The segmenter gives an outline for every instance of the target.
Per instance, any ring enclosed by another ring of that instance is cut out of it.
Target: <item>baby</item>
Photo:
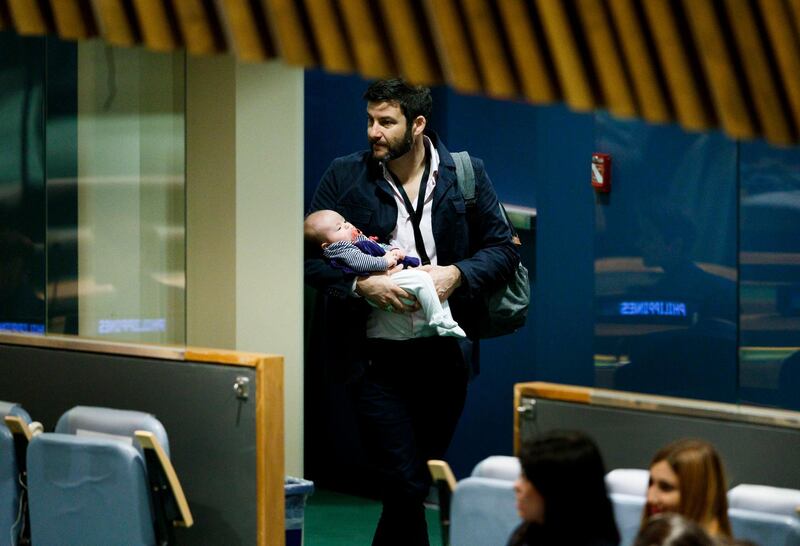
[[[420,262],[417,258],[408,256],[400,249],[381,244],[363,235],[361,231],[348,222],[337,212],[330,210],[320,210],[308,215],[304,223],[304,236],[308,240],[321,245],[324,255],[332,265],[347,272],[362,276],[372,273],[386,271],[399,264],[412,268],[419,266]],[[466,337],[464,331],[453,319],[447,302],[440,303],[432,279],[427,272],[414,269],[405,269],[390,276],[393,282],[416,297],[420,304],[428,324],[439,336]],[[415,337],[413,326],[409,320],[408,329],[398,337]],[[377,309],[385,314],[389,311]]]

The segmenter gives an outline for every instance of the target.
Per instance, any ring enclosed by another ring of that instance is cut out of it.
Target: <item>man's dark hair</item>
[[[429,88],[422,86],[412,86],[400,78],[374,81],[368,88],[362,97],[369,102],[398,102],[409,126],[418,116],[422,116],[429,121],[432,109],[432,98]]]

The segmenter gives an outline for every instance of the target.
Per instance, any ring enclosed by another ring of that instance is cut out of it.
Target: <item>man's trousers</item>
[[[429,337],[402,341],[372,340],[368,342],[369,365],[355,387],[355,403],[364,444],[371,463],[375,466],[381,481],[383,509],[373,540],[373,546],[425,546],[429,545],[423,503],[429,491],[431,482],[426,460],[443,458],[454,432],[464,405],[468,373],[456,338]]]

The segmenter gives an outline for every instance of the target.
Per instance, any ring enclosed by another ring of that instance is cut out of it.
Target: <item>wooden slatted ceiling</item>
[[[612,21],[617,30],[617,34],[621,45],[623,61],[627,65],[640,115],[647,121],[658,123],[671,121],[671,114],[665,90],[659,83],[655,59],[652,57],[645,38],[645,31],[639,18],[633,0],[608,0]]]
[[[488,0],[461,0],[470,36],[470,40],[475,50],[477,59],[483,78],[485,91],[488,95],[499,98],[511,98],[519,95],[502,43]]]
[[[613,29],[602,0],[577,0],[578,12],[583,24],[583,28],[595,66],[598,79],[604,94],[606,106],[610,112],[622,117],[630,117],[638,114],[633,98],[633,94],[627,79],[623,62],[623,58],[618,49],[613,33]]]
[[[511,53],[524,97],[530,101],[538,104],[554,102],[559,98],[556,86],[546,64],[544,50],[539,46],[540,40],[528,14],[526,3],[522,0],[498,0],[498,6],[501,16],[504,30],[507,36]]]
[[[569,21],[565,6],[562,2],[547,0],[537,0],[537,4],[558,76],[564,95],[565,102],[572,108],[579,111],[585,111],[602,106],[596,102],[592,92],[586,65],[581,57],[574,34],[574,30]]]
[[[85,39],[97,34],[96,25],[87,1],[83,0],[51,0],[50,4],[53,14],[57,32],[60,38],[67,40]]]
[[[177,28],[173,28],[168,10],[172,7],[161,0],[133,0],[133,5],[137,16],[137,20],[141,29],[143,42],[146,47],[155,51],[172,51],[181,45],[181,38]],[[55,0],[56,4],[61,0]]]
[[[171,0],[186,49],[189,53],[200,55],[216,53],[222,50],[215,31],[216,13],[206,9],[203,0]]]
[[[429,85],[443,82],[461,92],[507,98],[522,98],[541,105],[561,100],[577,111],[605,108],[618,117],[640,116],[649,122],[676,122],[688,130],[706,130],[718,124],[732,138],[762,137],[779,145],[798,141],[800,127],[800,0],[177,0],[0,0],[0,29],[9,28],[24,36],[56,33],[63,39],[85,39],[98,33],[111,44],[123,46],[142,45],[154,51],[172,51],[184,46],[190,54],[234,53],[241,61],[262,61],[276,55],[289,64],[309,67],[319,64],[325,70],[377,78],[399,74],[411,82]]]
[[[794,25],[795,31],[797,36],[800,36],[800,0],[788,0],[788,4],[790,9],[791,15],[791,20]]]
[[[262,0],[266,12],[269,25],[276,42],[277,54],[289,64],[304,66],[310,66],[317,63],[312,47],[312,37],[307,33],[302,21],[302,5],[290,0]]]
[[[21,35],[43,35],[53,31],[54,29],[49,20],[47,11],[48,7],[38,0],[8,0],[8,8],[9,14],[16,32]]]
[[[91,4],[100,35],[102,36],[104,40],[113,45],[127,47],[136,45],[139,41],[138,23],[130,18],[125,8],[124,0],[91,0]]]
[[[684,0],[688,21],[699,51],[700,58],[710,89],[713,102],[722,126],[728,134],[737,138],[752,138],[756,133],[755,126],[745,103],[745,91],[736,73],[731,52],[727,47],[723,35],[722,22],[715,12],[713,0]]]
[[[223,29],[228,41],[231,45],[237,59],[247,62],[255,62],[267,60],[273,54],[268,48],[268,37],[259,33],[257,18],[252,6],[248,0],[217,0],[217,4]]]
[[[385,78],[397,73],[395,68],[388,42],[376,16],[377,10],[372,9],[368,0],[339,0],[338,4],[359,72],[367,78]]]
[[[695,80],[691,71],[688,47],[679,29],[674,3],[669,0],[649,0],[642,3],[656,47],[661,65],[663,68],[672,101],[675,106],[678,122],[685,128],[691,130],[709,129],[713,118],[703,105],[698,84],[702,83]]]
[[[744,70],[761,124],[763,133],[768,140],[781,144],[789,144],[791,140],[791,131],[787,122],[788,113],[783,110],[774,79],[771,74],[765,48],[755,24],[754,14],[749,3],[738,0],[726,0],[724,3],[738,48],[738,52],[743,64]]]
[[[410,82],[423,85],[434,85],[442,82],[442,76],[436,58],[426,46],[429,46],[423,33],[422,26],[426,21],[421,10],[417,9],[411,0],[380,0],[379,5],[384,23],[400,75]]]
[[[426,11],[426,15],[431,27],[435,46],[445,77],[446,82],[456,90],[466,93],[477,93],[481,91],[481,84],[468,42],[467,34],[461,22],[458,8],[454,0],[423,0]]]
[[[329,0],[305,0],[305,5],[313,35],[320,53],[321,65],[325,70],[336,73],[352,72],[355,66],[342,28],[339,23],[338,12],[335,5]]]
[[[770,0],[760,0],[759,4],[776,58],[782,86],[786,93],[790,111],[790,116],[793,121],[795,131],[800,131],[800,76],[800,44],[792,26],[792,14],[787,5],[782,2],[774,2]],[[800,11],[800,0],[794,0],[796,6]],[[796,29],[800,31],[800,24]]]

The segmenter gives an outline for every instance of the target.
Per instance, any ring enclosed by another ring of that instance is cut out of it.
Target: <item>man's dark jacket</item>
[[[498,199],[481,160],[472,157],[476,188],[475,210],[468,213],[463,196],[458,186],[454,160],[435,133],[429,132],[429,137],[438,151],[440,160],[432,207],[432,229],[436,247],[438,266],[455,264],[462,273],[461,285],[448,300],[454,318],[468,334],[468,338],[459,342],[466,362],[476,374],[478,370],[478,344],[474,336],[482,292],[494,288],[512,276],[520,258],[498,207]],[[397,203],[380,166],[367,150],[335,159],[324,174],[312,200],[309,212],[324,209],[334,210],[367,235],[378,237],[380,242],[387,242],[397,223]],[[330,266],[319,256],[319,250],[306,246],[305,281],[326,296],[323,302],[323,336],[313,336],[326,353],[325,358],[339,368],[337,374],[347,378],[357,375],[365,363],[363,352],[366,318],[370,308],[363,299],[352,296],[351,291],[354,276]]]

